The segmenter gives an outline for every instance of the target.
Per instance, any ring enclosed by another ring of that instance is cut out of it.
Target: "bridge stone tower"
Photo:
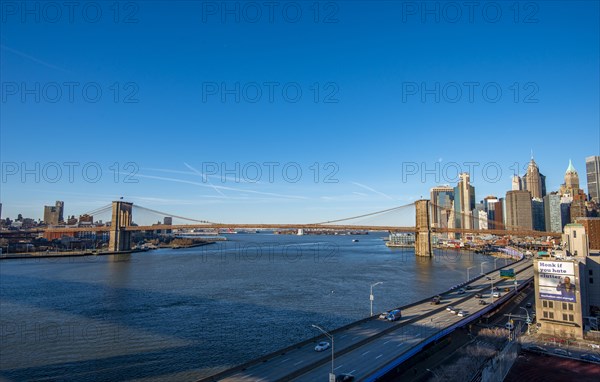
[[[123,251],[127,251],[131,249],[131,233],[124,228],[131,226],[132,222],[132,211],[133,203],[118,201],[112,201],[112,215],[109,245],[109,251],[114,252]]]
[[[430,212],[429,214],[430,204],[429,200],[419,200],[415,202],[416,212],[415,256],[424,256],[431,257],[432,253],[430,219]]]

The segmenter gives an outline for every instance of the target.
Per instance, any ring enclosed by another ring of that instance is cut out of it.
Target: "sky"
[[[548,191],[558,190],[570,159],[579,173],[582,188],[586,189],[585,158],[600,153],[599,6],[598,1],[480,2],[471,7],[469,2],[354,1],[271,1],[184,1],[145,1],[19,2],[2,2],[0,32],[0,140],[2,216],[42,218],[44,206],[63,199],[67,216],[85,213],[121,197],[140,205],[178,215],[218,222],[313,222],[341,218],[408,204],[429,194],[429,189],[436,184],[456,184],[459,172],[469,171],[479,201],[489,194],[502,196],[510,189],[512,173],[522,174],[532,155],[547,178]]]

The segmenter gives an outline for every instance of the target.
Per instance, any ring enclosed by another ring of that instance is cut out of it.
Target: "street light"
[[[499,258],[495,258],[494,261],[494,269],[497,269],[497,260],[499,260]]]
[[[480,264],[481,268],[481,274],[484,274],[483,269],[483,265],[489,263],[487,262],[483,262]]]
[[[379,285],[379,284],[383,284],[383,282],[379,282],[372,284],[370,287],[370,308],[371,316],[373,316],[373,302],[374,298],[373,291],[373,287]]]
[[[491,281],[491,285],[490,298],[491,302],[489,303],[493,303],[493,297],[494,289],[493,284],[494,278],[489,277],[485,277],[488,278],[486,279]]]
[[[477,266],[473,266],[468,268],[467,269],[467,281],[471,280],[470,279],[469,274],[469,270],[476,267]]]
[[[319,330],[320,331],[331,340],[332,362],[331,360],[331,370],[330,379],[333,377],[335,380],[334,367],[334,339],[333,335],[332,335],[320,327],[316,325],[312,324],[311,326]]]
[[[526,320],[528,327],[528,333],[529,335],[531,322],[530,318],[529,313],[527,309],[523,307],[519,307],[519,308],[524,310],[526,311],[527,321]]]

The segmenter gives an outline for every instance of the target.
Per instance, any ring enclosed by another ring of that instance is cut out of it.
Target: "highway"
[[[446,306],[457,306],[461,309],[468,311],[470,315],[488,306],[479,305],[480,298],[473,297],[477,293],[484,293],[483,298],[490,303],[490,281],[483,277],[470,283],[471,289],[464,294],[460,294],[456,291],[443,293],[440,305],[431,305],[429,301],[409,306],[402,310],[402,319],[394,322],[372,318],[334,333],[335,356],[334,369],[335,374],[348,373],[354,375],[357,380],[367,380],[376,373],[429,337],[469,317],[460,317],[447,311]],[[201,381],[272,381],[276,380],[319,381],[327,381],[331,368],[331,350],[317,353],[314,349],[317,342],[323,340],[330,341],[323,336],[269,356],[247,365],[241,370],[236,368]],[[507,267],[515,269],[519,283],[528,282],[533,276],[532,260],[524,260]],[[503,280],[499,278],[497,270],[490,274],[495,279],[493,284],[501,289],[509,286],[514,289],[513,280]],[[503,298],[506,293],[501,291]]]

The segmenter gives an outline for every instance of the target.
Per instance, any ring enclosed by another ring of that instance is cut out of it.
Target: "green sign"
[[[500,277],[503,278],[514,278],[515,276],[515,274],[514,269],[510,269],[506,270],[500,270]]]

